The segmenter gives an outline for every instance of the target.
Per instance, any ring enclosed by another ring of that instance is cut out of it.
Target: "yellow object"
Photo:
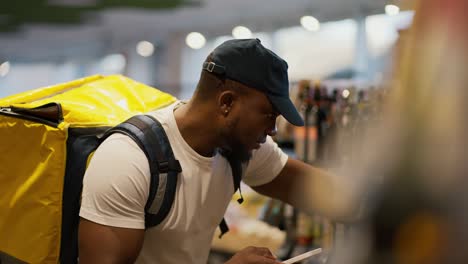
[[[76,213],[81,189],[81,181],[88,157],[98,144],[98,135],[134,115],[147,112],[166,106],[177,99],[173,96],[120,75],[106,77],[97,75],[62,84],[29,91],[0,99],[0,259],[0,263],[2,254],[29,263],[69,263],[61,255],[61,250],[67,250],[61,244],[63,232],[68,232],[75,227],[69,215],[78,218]],[[82,158],[84,166],[79,164],[78,158]],[[66,229],[61,225],[67,221]]]
[[[27,109],[42,106],[51,102],[59,102],[62,107],[64,122],[73,127],[115,126],[127,118],[136,114],[145,112],[158,108],[174,101],[175,99],[172,95],[165,93],[125,77],[118,75],[105,77],[97,75],[54,86],[41,88],[0,99],[0,107],[8,107],[13,106]]]

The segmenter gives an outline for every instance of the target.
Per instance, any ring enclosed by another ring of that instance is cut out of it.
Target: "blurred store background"
[[[382,81],[385,65],[389,62],[392,47],[398,37],[398,31],[411,23],[413,12],[405,8],[403,3],[384,0],[292,0],[288,1],[276,0],[235,1],[223,0],[158,0],[150,1],[58,0],[19,0],[2,2],[0,8],[0,96],[5,96],[25,90],[67,81],[94,74],[123,74],[138,81],[169,91],[180,98],[189,98],[199,75],[199,65],[214,46],[229,38],[258,37],[266,45],[288,61],[290,66],[290,79],[293,84],[302,79],[351,79],[368,87]]]

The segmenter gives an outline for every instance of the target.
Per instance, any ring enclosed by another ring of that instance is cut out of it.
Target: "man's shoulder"
[[[171,104],[154,110],[146,113],[146,114],[151,116],[158,120],[163,126],[163,127],[167,128],[168,127],[164,127],[173,120],[173,114],[174,108],[178,106],[181,102],[177,101]]]
[[[171,113],[171,109],[173,109],[173,105],[171,104],[172,105],[165,106],[152,111],[145,113],[157,119],[161,122],[166,120],[170,113]]]
[[[246,165],[249,166],[264,166],[268,167],[273,165],[286,159],[287,155],[282,149],[278,147],[277,143],[269,136],[268,136],[265,143],[261,144],[260,148],[253,151],[251,157]]]
[[[278,146],[276,142],[269,136],[268,135],[264,143],[260,145],[260,148],[253,151],[252,155],[252,159],[255,159],[256,157],[268,155],[270,153],[277,151],[281,151]]]
[[[114,150],[120,153],[126,153],[130,154],[130,153],[134,154],[136,150],[136,152],[142,152],[141,148],[138,145],[131,137],[122,133],[113,133],[100,144],[98,149],[101,150],[105,149],[109,151],[107,152],[112,152],[112,150]]]

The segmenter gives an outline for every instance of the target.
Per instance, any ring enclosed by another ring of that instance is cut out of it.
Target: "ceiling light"
[[[205,45],[206,41],[205,37],[200,33],[198,32],[192,32],[188,34],[186,38],[186,43],[190,48],[195,49],[199,49],[203,47]]]
[[[235,26],[237,27],[233,28],[232,33],[233,37],[237,39],[245,39],[250,38],[252,37],[252,33],[250,29],[244,26]]]
[[[101,64],[102,69],[107,72],[118,73],[122,73],[126,65],[126,57],[121,54],[111,54],[102,59]]]
[[[348,98],[350,94],[350,91],[346,89],[342,91],[342,94],[343,98]]]
[[[306,29],[310,31],[318,31],[320,28],[320,23],[315,17],[311,16],[303,16],[300,20],[301,25]]]
[[[9,73],[10,69],[10,63],[7,61],[0,64],[0,77],[4,77],[5,76]]]
[[[398,6],[389,4],[385,6],[385,11],[387,15],[391,16],[398,15],[400,11],[400,8]]]
[[[152,55],[154,51],[154,46],[151,42],[145,41],[141,41],[137,44],[136,49],[137,53],[142,56],[144,57],[148,57]]]

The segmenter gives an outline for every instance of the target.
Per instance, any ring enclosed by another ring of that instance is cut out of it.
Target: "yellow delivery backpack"
[[[102,135],[131,117],[166,106],[177,100],[173,96],[125,77],[118,75],[104,77],[97,75],[54,86],[47,87],[25,92],[4,98],[0,98],[0,263],[76,263],[77,255],[77,234],[78,216],[83,174],[92,153],[101,141]]]

